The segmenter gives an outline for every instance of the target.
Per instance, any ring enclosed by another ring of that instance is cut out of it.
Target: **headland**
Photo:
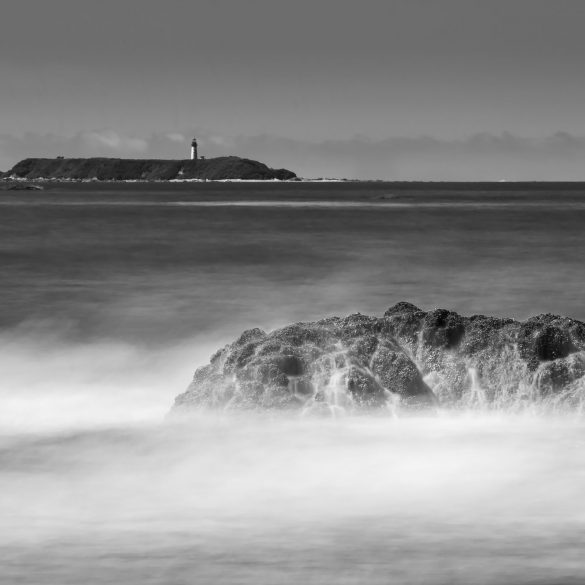
[[[296,179],[296,173],[286,169],[273,169],[260,162],[235,156],[179,160],[165,159],[83,158],[27,158],[19,162],[11,169],[0,176],[5,179],[36,181],[48,180],[67,181],[129,181],[248,180],[252,181],[275,180],[283,181]]]

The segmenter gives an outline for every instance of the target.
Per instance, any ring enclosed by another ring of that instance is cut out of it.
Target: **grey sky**
[[[525,140],[525,157],[534,156],[533,140],[546,140],[559,131],[585,137],[585,76],[582,71],[585,54],[585,2],[578,0],[298,0],[294,2],[277,0],[100,0],[3,0],[0,42],[0,168],[5,168],[21,157],[18,144],[32,154],[54,156],[53,147],[77,148],[76,154],[183,156],[186,150],[178,139],[161,140],[162,136],[201,134],[209,155],[224,153],[227,147],[238,144],[241,156],[250,156],[259,136],[267,135],[299,145],[284,152],[282,161],[268,151],[269,163],[300,167],[299,172],[325,174],[329,168],[364,168],[360,142],[417,138],[431,136],[443,144],[441,157],[454,179],[459,177],[451,146],[480,132],[498,136],[505,132]],[[381,147],[367,173],[391,179],[396,168],[396,152]],[[343,141],[347,148],[356,147],[355,158],[346,152],[336,165],[330,162],[339,148],[327,149],[328,141]],[[317,144],[312,161],[294,154],[307,142]],[[490,163],[494,178],[505,170],[495,159]],[[560,160],[565,170],[580,157]],[[421,159],[424,153],[415,150],[410,160]],[[420,178],[427,178],[430,170],[421,169]]]

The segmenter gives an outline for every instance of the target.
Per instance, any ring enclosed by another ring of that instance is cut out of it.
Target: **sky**
[[[186,0],[2,0],[0,42],[0,169],[5,170],[26,156],[101,156],[187,158],[190,138],[198,136],[201,154],[212,156],[230,154],[259,159],[273,166],[290,168],[301,175],[391,179],[484,180],[585,180],[585,34],[585,1],[579,0]]]

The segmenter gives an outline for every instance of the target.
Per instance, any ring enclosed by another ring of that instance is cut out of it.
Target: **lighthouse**
[[[197,142],[196,138],[193,138],[191,145],[191,160],[197,160],[198,157]]]

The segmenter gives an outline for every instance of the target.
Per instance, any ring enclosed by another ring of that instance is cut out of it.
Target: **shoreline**
[[[403,179],[327,177],[301,177],[297,176],[286,179],[280,179],[275,177],[263,179],[225,178],[221,179],[199,178],[181,178],[159,179],[155,178],[133,179],[100,179],[96,177],[88,178],[44,177],[29,178],[16,175],[8,175],[9,171],[4,172],[0,171],[0,186],[8,184],[109,184],[163,184],[238,183],[253,184],[324,183],[381,184],[392,185],[398,187],[408,187],[419,186],[449,188],[455,189],[470,186],[504,190],[510,188],[547,186],[551,187],[560,186],[571,188],[585,188],[585,180],[548,181],[536,180],[476,180],[472,181],[462,180],[437,180]]]
[[[14,176],[0,177],[0,183],[21,183],[25,184],[30,183],[34,184],[39,183],[80,183],[87,184],[104,183],[108,184],[112,183],[161,184],[178,183],[176,184],[193,183],[299,183],[378,183],[387,181],[379,179],[364,180],[356,179],[319,178],[315,179],[309,178],[279,179],[275,178],[269,179],[199,179],[195,178],[183,179],[99,179],[95,178],[87,179],[51,178],[41,177],[32,179]]]

